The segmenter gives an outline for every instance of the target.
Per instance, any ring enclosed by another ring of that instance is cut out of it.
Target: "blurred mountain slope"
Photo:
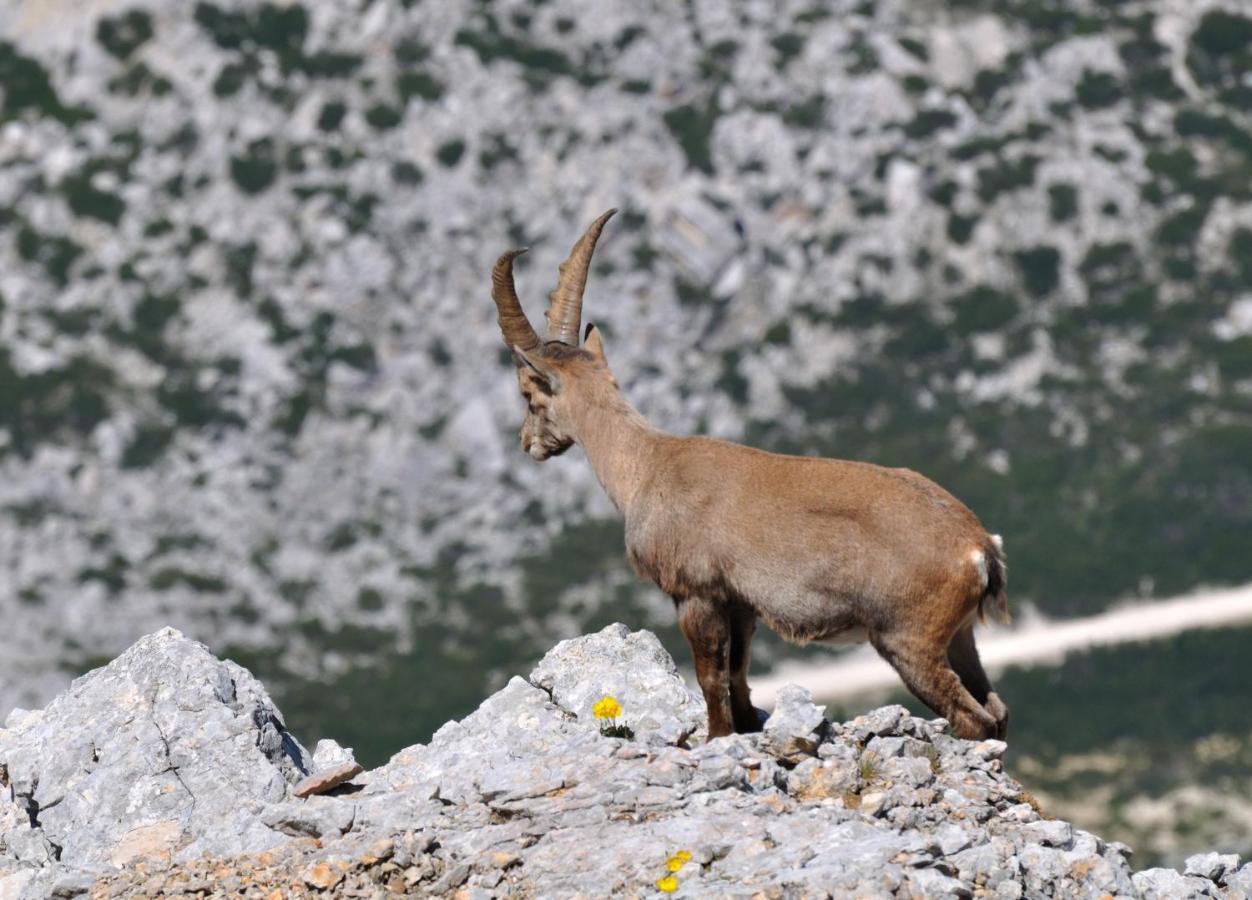
[[[274,684],[288,711],[364,735],[374,690],[408,696],[379,746],[408,742],[472,704],[489,682],[564,636],[614,620],[666,624],[669,603],[629,575],[612,511],[578,453],[538,467],[515,449],[522,408],[486,293],[490,262],[506,247],[532,244],[518,280],[534,317],[575,235],[604,207],[623,207],[599,251],[586,305],[628,395],[657,424],[793,452],[835,454],[915,467],[949,487],[1008,541],[1014,599],[1060,614],[1094,610],[1120,597],[1252,579],[1252,88],[1252,21],[1237,3],[987,0],[946,3],[438,3],[24,2],[0,9],[0,515],[0,707],[43,702],[77,670],[167,622],[243,659]]]

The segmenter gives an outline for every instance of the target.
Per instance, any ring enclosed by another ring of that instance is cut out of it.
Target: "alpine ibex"
[[[677,437],[654,428],[625,400],[607,363],[601,334],[592,324],[578,347],[582,298],[594,247],[613,209],[593,222],[562,265],[547,313],[547,341],[542,340],[524,315],[514,286],[512,266],[521,249],[502,254],[492,271],[492,294],[504,340],[515,354],[520,388],[529,408],[520,433],[523,450],[540,462],[579,443],[612,501],[624,515],[627,552],[634,568],[673,598],[707,704],[709,737],[760,729],[746,679],[757,617],[790,642],[870,642],[920,700],[949,720],[956,735],[973,739],[1005,736],[1009,713],[982,669],[972,628],[987,608],[1007,619],[1005,566],[999,537],[988,533],[969,509],[941,487],[913,471],[842,460],[783,456],[708,437]]]

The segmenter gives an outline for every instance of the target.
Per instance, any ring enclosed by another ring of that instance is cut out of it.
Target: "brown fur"
[[[1003,604],[1004,570],[1001,551],[973,514],[947,491],[915,472],[850,461],[784,456],[705,437],[678,437],[655,430],[621,397],[595,334],[594,351],[563,347],[523,360],[519,382],[529,410],[522,432],[523,448],[540,460],[580,443],[606,491],[625,516],[627,552],[636,571],[675,598],[682,630],[691,645],[699,680],[709,706],[711,736],[758,727],[748,696],[746,676],[752,630],[758,616],[785,639],[801,643],[863,636],[897,669],[910,691],[950,721],[957,735],[974,738],[1004,735],[1008,711],[992,690],[978,658],[971,627],[986,603]],[[970,556],[977,550],[986,555],[986,583]]]
[[[957,736],[979,739],[1005,736],[1009,711],[992,689],[979,660],[972,628],[987,610],[1007,618],[1006,573],[999,538],[988,534],[973,513],[941,487],[913,471],[842,460],[785,456],[705,437],[678,437],[655,430],[623,397],[608,366],[600,333],[589,327],[583,349],[553,340],[541,345],[516,305],[510,273],[496,294],[504,333],[524,336],[528,344],[514,343],[520,389],[529,409],[520,434],[523,450],[540,461],[580,444],[603,487],[625,518],[627,554],[636,571],[674,598],[681,628],[692,649],[698,679],[708,706],[710,737],[759,728],[746,683],[751,641],[757,617],[792,642],[867,640],[895,668],[910,691],[950,722]],[[579,257],[583,279],[590,251]]]

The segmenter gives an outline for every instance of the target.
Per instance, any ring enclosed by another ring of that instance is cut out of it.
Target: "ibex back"
[[[522,311],[513,283],[512,264],[519,251],[505,253],[494,266],[492,295],[506,344],[515,352],[520,389],[529,409],[521,431],[522,448],[537,461],[558,455],[577,442],[583,448],[601,484],[625,518],[627,551],[634,568],[673,598],[708,708],[710,738],[760,728],[747,683],[751,641],[758,616],[785,639],[797,642],[868,642],[893,666],[911,692],[950,722],[956,735],[966,738],[1004,737],[1009,715],[981,666],[973,635],[974,623],[988,610],[1006,619],[1005,568],[999,536],[988,534],[974,514],[947,491],[915,472],[849,461],[778,455],[720,440],[669,435],[652,427],[624,398],[608,366],[600,331],[589,325],[582,348],[578,346],[582,299],[591,255],[612,209],[593,222],[563,263],[547,314],[547,341],[540,339]]]

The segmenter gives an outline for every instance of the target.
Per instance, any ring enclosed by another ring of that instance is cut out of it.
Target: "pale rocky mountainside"
[[[831,723],[799,687],[784,690],[762,733],[702,741],[703,706],[652,633],[615,625],[553,647],[527,678],[516,677],[469,716],[324,795],[296,797],[301,779],[351,760],[351,751],[324,740],[311,755],[286,729],[280,712],[251,673],[169,628],[143,638],[110,664],[86,674],[42,710],[14,712],[0,731],[0,898],[220,896],[395,895],[474,897],[656,896],[660,887],[688,897],[989,897],[1248,898],[1252,869],[1233,855],[1203,854],[1187,860],[1186,871],[1132,868],[1131,850],[1048,816],[1001,765],[1002,741],[965,742],[947,735],[945,721],[914,718],[899,706],[883,707],[844,723]],[[605,737],[592,711],[605,694],[617,700],[628,737]]]
[[[16,0],[0,8],[0,636],[0,706],[43,704],[72,677],[167,620],[260,668],[300,721],[336,722],[373,752],[422,736],[565,636],[615,620],[669,624],[668,600],[635,585],[621,554],[620,530],[579,454],[538,467],[515,448],[522,409],[486,296],[489,265],[505,247],[532,244],[518,278],[535,317],[568,245],[595,213],[621,206],[598,254],[587,301],[630,398],[658,424],[802,452],[837,453],[921,468],[953,490],[1009,541],[1014,600],[1064,614],[1118,598],[1252,577],[1244,539],[1252,520],[1252,126],[1247,82],[1252,26],[1245,3],[1180,0],[596,3],[455,0],[258,3],[229,0]],[[378,714],[376,696],[407,704],[403,716]],[[439,679],[440,691],[401,689]]]

